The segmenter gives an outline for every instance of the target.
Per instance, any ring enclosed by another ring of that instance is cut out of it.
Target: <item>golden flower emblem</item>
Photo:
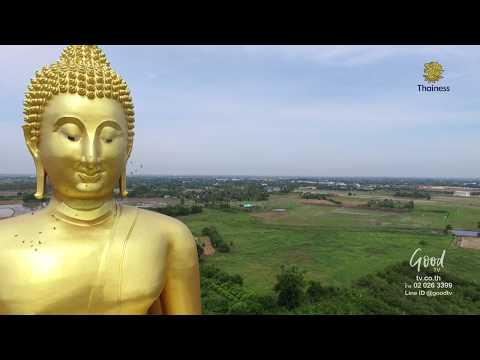
[[[430,83],[434,83],[438,81],[443,78],[442,73],[443,75],[444,70],[442,65],[437,62],[434,61],[424,64],[424,75],[423,75],[425,80]]]

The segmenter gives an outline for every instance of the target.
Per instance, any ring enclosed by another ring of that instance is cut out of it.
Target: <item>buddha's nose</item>
[[[86,145],[86,148],[82,156],[82,162],[83,162],[90,168],[92,168],[96,166],[98,161],[98,157],[97,154],[95,141],[88,141]]]

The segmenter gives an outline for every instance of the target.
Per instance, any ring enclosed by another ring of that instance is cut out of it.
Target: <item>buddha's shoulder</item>
[[[2,219],[0,221],[0,241],[7,237],[7,236],[11,234],[15,235],[19,231],[24,231],[35,226],[40,224],[42,219],[41,218],[43,214],[39,214],[41,212],[33,214],[29,213],[20,215],[13,217]]]
[[[21,216],[17,216],[19,217],[8,218],[0,220],[0,246],[1,248],[1,244],[9,235],[14,236],[15,236],[15,230],[21,225],[18,219]]]
[[[0,251],[9,250],[13,248],[17,249],[19,244],[27,239],[31,239],[33,235],[36,236],[48,227],[44,224],[49,220],[35,211],[35,214],[29,213],[13,217],[0,220]]]
[[[126,212],[138,211],[138,214],[136,222],[136,229],[142,232],[148,233],[174,242],[178,244],[184,242],[190,243],[193,239],[193,237],[190,231],[186,225],[178,219],[156,212],[144,209],[137,209],[134,207],[122,205],[122,209]]]

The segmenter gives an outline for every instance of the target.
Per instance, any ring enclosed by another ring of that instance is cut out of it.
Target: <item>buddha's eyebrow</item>
[[[111,120],[105,120],[107,121],[103,121],[98,127],[98,130],[104,129],[103,128],[108,126],[120,131],[122,131],[122,129],[120,125],[116,122]]]
[[[78,127],[83,128],[83,125],[81,121],[77,118],[70,116],[63,116],[56,120],[54,124],[54,131],[56,131],[63,125],[67,123],[73,123],[77,125]]]

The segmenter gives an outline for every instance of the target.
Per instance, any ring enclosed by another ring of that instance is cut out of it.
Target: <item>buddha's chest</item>
[[[100,230],[96,232],[70,233],[65,230],[42,240],[26,238],[0,253],[0,313],[31,314],[65,313],[70,314],[107,313],[145,313],[153,302],[159,297],[165,281],[166,249],[161,246],[161,242],[152,241],[151,245],[144,239],[129,238],[127,242],[122,238],[117,238],[109,231]],[[77,237],[72,241],[73,234]]]

